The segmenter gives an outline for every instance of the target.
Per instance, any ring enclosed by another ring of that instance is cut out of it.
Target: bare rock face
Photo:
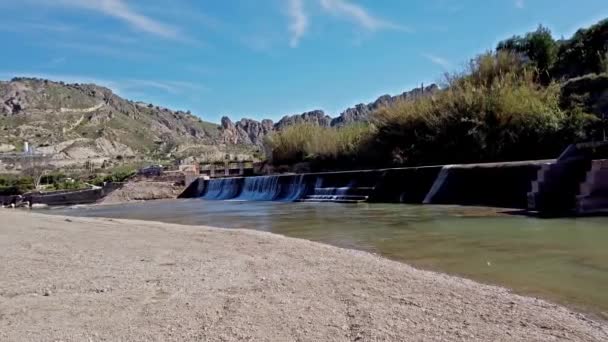
[[[329,127],[331,123],[331,117],[327,116],[322,110],[313,110],[315,111],[306,112],[302,114],[298,115],[285,116],[275,125],[275,129],[280,130],[288,126],[298,124],[309,124],[321,126],[325,127]]]
[[[274,127],[273,121],[268,119],[263,120],[260,122],[254,120],[248,119],[241,119],[236,125],[239,129],[245,133],[251,144],[256,145],[262,145],[264,137],[269,134],[273,131]]]
[[[433,84],[429,86],[414,89],[396,96],[384,95],[380,97],[374,102],[367,104],[359,104],[354,107],[347,109],[331,121],[331,126],[340,126],[357,122],[364,122],[368,121],[372,113],[380,108],[392,105],[399,101],[412,100],[422,96],[426,96],[431,95],[439,89],[437,85]]]
[[[235,124],[228,117],[224,116],[221,120],[221,125],[225,142],[232,144],[253,145],[262,146],[264,137],[269,134],[275,129],[272,120],[263,120],[260,122],[255,120],[243,118]]]

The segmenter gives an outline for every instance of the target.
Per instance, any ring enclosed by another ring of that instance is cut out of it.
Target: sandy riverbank
[[[165,199],[175,199],[184,189],[184,185],[177,185],[173,182],[149,181],[130,181],[120,188],[112,192],[107,196],[101,200],[98,204],[117,204],[138,201],[143,201]]]
[[[565,308],[543,301],[511,294],[508,290],[441,274],[419,270],[366,253],[253,231],[229,230],[113,219],[69,218],[0,209],[0,341],[139,341],[143,340],[174,341],[190,340],[223,341],[249,340],[256,341],[458,341],[545,341],[608,341],[608,326],[606,322],[595,322]]]

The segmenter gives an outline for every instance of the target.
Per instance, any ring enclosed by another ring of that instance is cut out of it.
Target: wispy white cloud
[[[308,16],[304,9],[303,0],[288,0],[288,7],[287,12],[290,20],[289,27],[289,32],[291,33],[290,46],[293,47],[297,47],[301,38],[303,37],[307,30],[309,25],[309,21]]]
[[[127,90],[133,89],[133,90],[156,89],[173,95],[195,92],[201,92],[206,90],[206,87],[196,83],[184,81],[172,80],[161,81],[140,79],[126,79],[120,81],[121,87],[122,89]]]
[[[180,32],[176,27],[163,23],[138,12],[130,7],[125,0],[44,0],[45,4],[52,5],[60,5],[89,10],[98,12],[125,22],[135,29],[155,35],[163,38],[174,39],[181,39]]]
[[[445,69],[449,69],[453,66],[452,63],[448,60],[439,56],[427,53],[423,53],[422,56],[431,62]]]
[[[372,14],[363,7],[354,3],[349,0],[318,0],[307,2],[304,0],[287,0],[287,9],[286,13],[289,19],[289,23],[288,30],[290,34],[290,45],[293,49],[298,46],[301,39],[310,28],[310,17],[303,4],[316,4],[322,12],[351,21],[351,22],[369,32],[374,32],[382,30],[395,30],[407,32],[413,31],[405,26],[383,19]]]
[[[383,29],[390,29],[406,31],[412,31],[409,28],[383,19],[375,16],[368,12],[365,8],[345,0],[319,0],[322,8],[326,11],[337,16],[341,16],[353,21],[360,26],[371,31],[377,31]]]
[[[525,6],[525,1],[523,0],[515,0],[515,7],[519,9],[523,9]]]

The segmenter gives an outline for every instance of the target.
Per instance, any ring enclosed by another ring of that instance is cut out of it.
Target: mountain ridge
[[[368,121],[371,113],[381,107],[436,91],[438,87],[434,85],[414,89],[395,96],[383,95],[373,102],[348,108],[334,119],[320,110],[285,116],[275,123],[270,119],[256,120],[244,118],[235,122],[225,115],[219,124],[207,122],[187,111],[176,111],[146,103],[124,99],[108,88],[93,84],[66,83],[34,78],[24,78],[16,77],[9,81],[0,81],[0,142],[0,152],[19,151],[26,141],[40,152],[54,155],[54,164],[61,165],[89,162],[100,163],[122,158],[167,157],[180,159],[190,157],[209,161],[222,160],[229,154],[232,158],[251,159],[261,151],[265,136],[295,124],[305,123],[328,127],[338,127],[355,122]]]
[[[332,118],[321,110],[316,110],[305,112],[301,114],[285,115],[280,120],[275,123],[272,120],[266,119],[260,121],[248,118],[242,118],[241,120],[234,122],[227,116],[222,117],[221,122],[224,131],[229,131],[230,141],[234,143],[261,145],[263,141],[256,132],[264,132],[264,135],[277,131],[291,125],[304,123],[327,127],[338,127],[357,122],[367,122],[373,112],[385,106],[389,106],[399,101],[413,100],[417,97],[430,95],[439,90],[439,88],[435,83],[431,85],[413,89],[394,96],[388,95],[382,95],[374,101],[366,104],[362,103],[356,105],[348,108],[342,112],[336,117]]]

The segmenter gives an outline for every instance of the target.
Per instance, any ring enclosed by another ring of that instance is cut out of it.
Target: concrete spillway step
[[[527,195],[528,203],[528,209],[534,211],[550,213],[560,213],[572,211],[576,209],[577,194],[579,195],[581,184],[587,177],[587,172],[591,167],[591,161],[586,159],[575,159],[558,162],[543,166],[538,172],[537,179],[532,183],[531,190]]]
[[[594,160],[584,182],[581,183],[579,195],[577,197],[576,209],[578,214],[584,214],[603,213],[608,212],[608,160]]]

